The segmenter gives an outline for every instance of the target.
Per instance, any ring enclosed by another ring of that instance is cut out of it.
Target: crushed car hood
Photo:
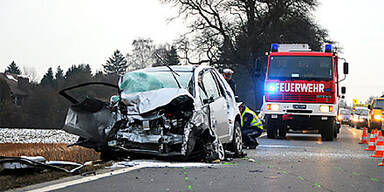
[[[164,106],[168,104],[173,100],[179,97],[184,97],[193,100],[193,98],[189,92],[185,89],[173,88],[164,88],[155,90],[152,91],[142,92],[131,94],[122,93],[121,98],[122,102],[126,105],[128,110],[128,114],[143,114]]]
[[[92,99],[85,99],[83,102],[73,105],[69,108],[63,129],[68,132],[79,136],[85,139],[90,145],[101,146],[106,142],[107,136],[109,131],[119,119],[119,115],[110,111],[107,107],[107,103],[101,103]],[[174,100],[180,98],[183,100],[189,100],[193,103],[193,98],[186,89],[170,88],[159,89],[151,91],[132,94],[122,94],[121,97],[122,101],[126,106],[128,115],[139,115],[147,113],[169,104]],[[96,106],[98,107],[90,109],[90,106]]]

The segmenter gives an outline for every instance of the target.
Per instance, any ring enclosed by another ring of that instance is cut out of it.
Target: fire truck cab
[[[268,138],[285,137],[288,131],[292,131],[299,132],[303,130],[317,130],[321,134],[322,140],[331,141],[336,138],[340,128],[337,121],[337,116],[339,112],[339,99],[340,101],[338,66],[338,58],[336,53],[332,51],[332,45],[325,45],[324,52],[312,52],[307,44],[272,44],[271,50],[268,57],[268,63],[265,84],[265,90],[263,102],[263,108],[265,123]],[[344,61],[344,74],[348,74],[348,63]],[[341,90],[345,93],[345,87]]]

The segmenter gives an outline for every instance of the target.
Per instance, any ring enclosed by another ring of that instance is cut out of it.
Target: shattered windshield
[[[150,91],[165,88],[179,88],[171,72],[165,71],[153,71],[149,72],[133,72],[127,73],[123,76],[119,86],[122,91],[127,94]],[[180,75],[175,75],[180,84],[181,88],[186,89],[190,80],[192,76],[192,72],[176,72]]]
[[[314,56],[271,56],[269,66],[268,79],[289,80],[319,80],[332,81],[332,57]]]

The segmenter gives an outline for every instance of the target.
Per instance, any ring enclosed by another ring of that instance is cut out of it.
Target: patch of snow
[[[78,136],[71,134],[68,133],[62,130],[39,129],[18,129],[0,128],[0,143],[66,143],[70,144],[74,143],[78,140]]]
[[[7,78],[13,80],[17,82],[19,80],[15,79],[12,75],[7,75]]]

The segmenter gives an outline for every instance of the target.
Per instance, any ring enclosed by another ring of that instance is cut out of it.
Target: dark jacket
[[[236,95],[236,84],[234,80],[232,79],[228,80],[227,81],[233,91],[234,95]]]

